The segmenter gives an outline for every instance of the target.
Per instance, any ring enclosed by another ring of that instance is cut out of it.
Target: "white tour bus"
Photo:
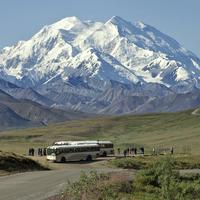
[[[102,156],[113,155],[114,153],[114,146],[112,142],[110,141],[101,141],[95,140],[97,141],[60,141],[53,143],[56,145],[73,145],[88,144],[96,144],[100,146],[100,154],[98,155]]]
[[[99,145],[95,144],[79,144],[73,145],[73,144],[71,145],[55,145],[47,147],[47,160],[57,162],[75,161],[79,161],[83,160],[90,161],[94,159],[98,156],[100,152],[100,148]]]

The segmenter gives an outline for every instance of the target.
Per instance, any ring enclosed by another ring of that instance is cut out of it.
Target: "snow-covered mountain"
[[[6,47],[0,51],[0,78],[11,83],[24,88],[30,87],[53,102],[52,106],[64,109],[73,109],[91,112],[107,113],[109,109],[113,110],[112,105],[120,105],[123,107],[124,103],[117,104],[117,101],[126,102],[129,107],[117,109],[119,113],[128,112],[136,109],[136,106],[147,100],[152,98],[191,92],[200,88],[200,59],[195,55],[181,46],[178,42],[149,25],[139,22],[134,23],[128,22],[119,17],[115,16],[105,22],[82,21],[75,17],[69,17],[61,20],[53,24],[44,27],[28,41],[20,41],[14,46],[10,47]],[[12,94],[13,90],[9,90],[9,94]],[[24,93],[20,93],[17,98]],[[133,97],[137,97],[135,102]]]

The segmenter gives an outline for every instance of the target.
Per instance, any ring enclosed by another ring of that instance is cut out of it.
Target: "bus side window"
[[[68,148],[64,149],[64,153],[68,153],[68,149],[66,149]]]
[[[106,147],[109,148],[113,148],[113,144],[107,144]]]
[[[89,152],[90,150],[89,146],[88,148],[87,146],[86,151]]]
[[[75,148],[75,152],[81,152],[81,148]]]

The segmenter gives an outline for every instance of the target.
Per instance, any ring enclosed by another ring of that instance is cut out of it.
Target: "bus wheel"
[[[90,155],[88,155],[86,159],[86,161],[92,161],[92,156]]]
[[[62,157],[61,160],[62,163],[65,163],[66,162],[66,158],[64,157]]]
[[[107,152],[103,152],[103,157],[107,157]]]

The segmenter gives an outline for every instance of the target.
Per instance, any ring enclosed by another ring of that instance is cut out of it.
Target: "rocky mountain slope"
[[[136,113],[153,112],[157,110],[161,111],[174,111],[199,106],[200,101],[192,101],[184,106],[177,105],[170,97],[173,99],[179,98],[179,102],[183,101],[188,94],[196,95],[195,91],[199,92],[200,84],[200,59],[194,54],[187,50],[172,38],[159,31],[153,27],[144,23],[140,22],[133,23],[116,16],[105,22],[82,21],[75,17],[69,17],[61,20],[51,25],[45,26],[28,41],[21,41],[11,47],[6,47],[0,51],[0,78],[13,86],[1,88],[14,97],[20,99],[22,98],[34,101],[48,107],[65,110],[77,110],[90,113],[117,114],[129,113],[130,112]],[[159,105],[159,110],[156,106],[155,100]]]
[[[66,112],[58,109],[50,108],[29,100],[17,99],[14,98],[8,94],[1,90],[0,91],[0,129],[23,127],[47,125],[49,123],[75,119],[79,119],[83,118],[88,117],[88,115],[81,113],[72,111],[68,111]]]

